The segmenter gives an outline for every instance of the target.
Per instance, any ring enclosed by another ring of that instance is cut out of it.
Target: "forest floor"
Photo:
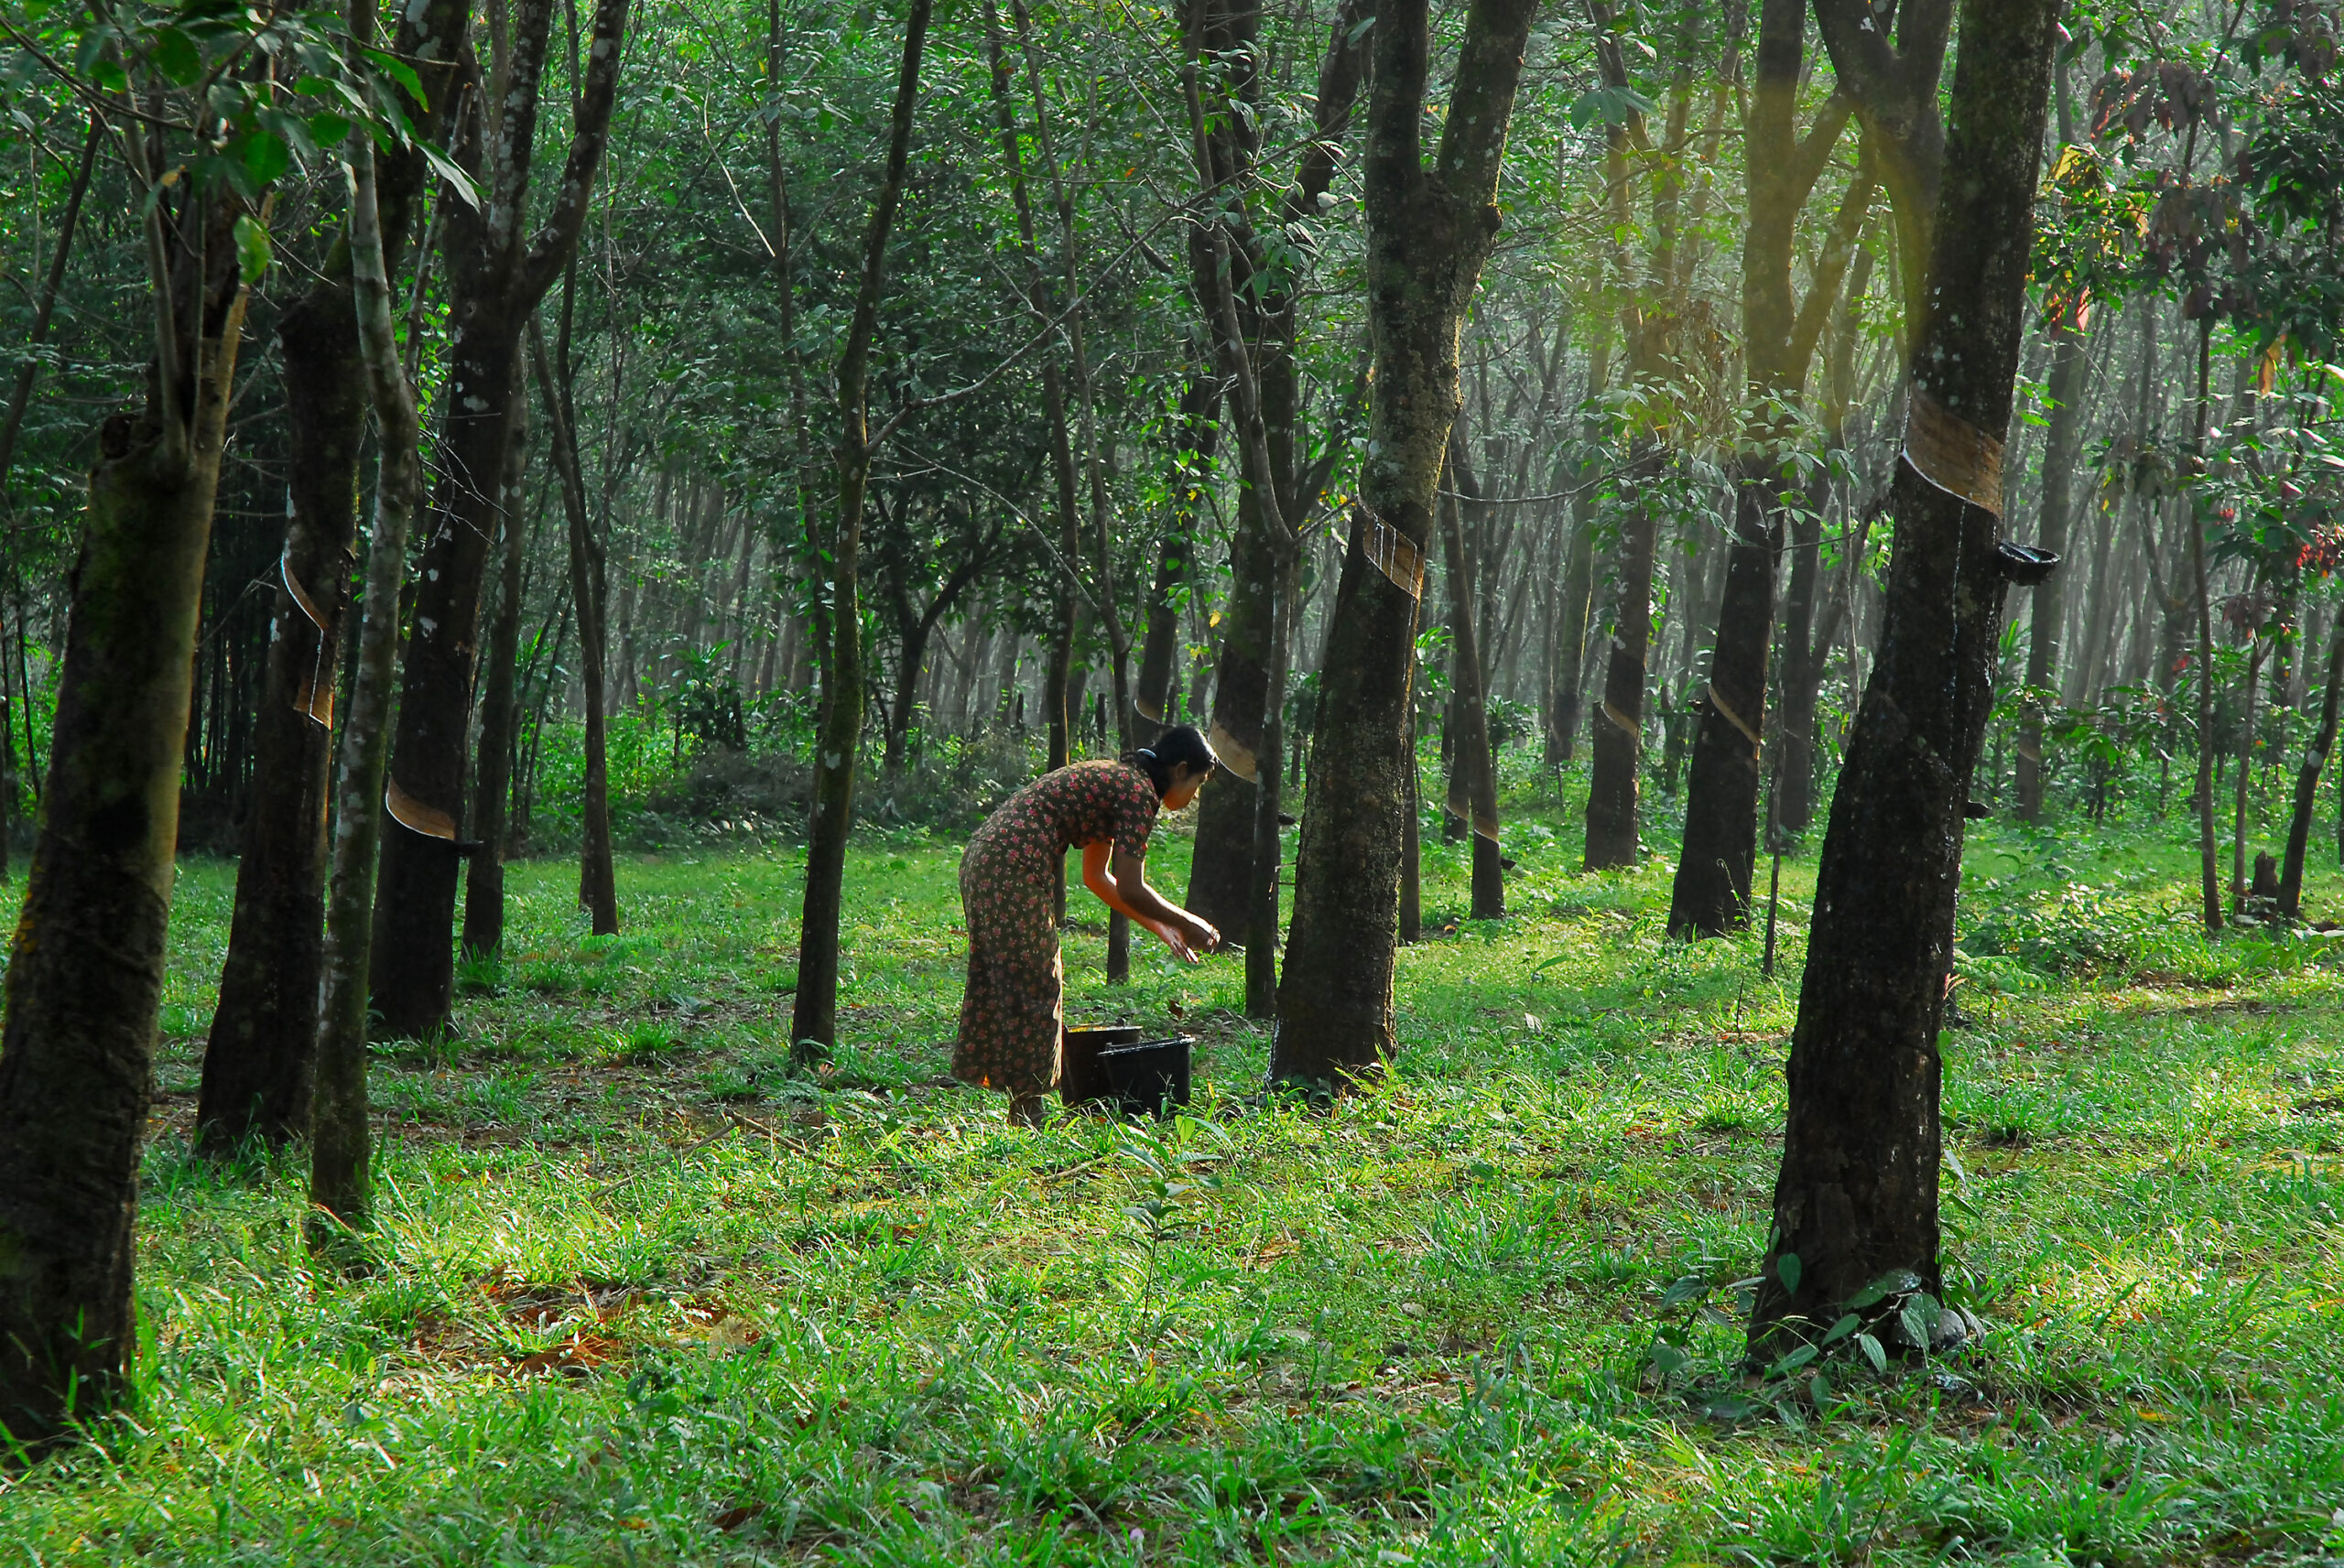
[[[1068,945],[1071,1016],[1178,1023],[1201,1041],[1193,1114],[1158,1128],[1081,1119],[1013,1131],[999,1099],[943,1077],[961,980],[955,845],[906,832],[867,840],[852,858],[843,1049],[818,1078],[792,1078],[785,1052],[801,851],[787,845],[623,860],[624,936],[587,938],[566,862],[515,867],[511,959],[500,977],[474,972],[446,1044],[377,1049],[382,1272],[357,1284],[310,1272],[298,1242],[306,1175],[296,1160],[222,1173],[190,1158],[186,1139],[233,876],[219,862],[184,866],[142,1221],[140,1408],[100,1444],[0,1481],[0,1562],[32,1563],[1402,1563],[2344,1562],[2344,956],[2322,937],[2198,936],[2186,829],[1975,833],[1965,890],[1963,1023],[1946,1036],[1948,1292],[1986,1321],[1983,1346],[1925,1368],[1833,1362],[1826,1389],[1720,1404],[1741,1335],[1670,1287],[1751,1274],[1764,1244],[1813,852],[1785,867],[1781,975],[1762,978],[1759,939],[1674,946],[1662,938],[1670,869],[1579,875],[1576,811],[1522,803],[1510,826],[1513,918],[1456,928],[1404,952],[1396,1074],[1327,1113],[1250,1104],[1267,1057],[1231,958],[1183,972],[1150,944],[1128,989],[1102,984],[1103,926],[1087,898]],[[1465,907],[1463,858],[1436,842],[1427,855],[1428,925]],[[1188,847],[1173,825],[1152,859],[1158,886],[1182,889]],[[1681,1332],[1690,1362],[1663,1379],[1650,1356],[1657,1331]],[[2306,906],[2344,919],[2344,879],[2323,870]]]

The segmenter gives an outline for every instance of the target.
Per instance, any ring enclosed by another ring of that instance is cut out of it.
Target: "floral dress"
[[[971,946],[968,979],[951,1070],[957,1078],[1018,1095],[1039,1094],[1054,1083],[1062,1021],[1062,965],[1055,921],[1056,873],[1069,849],[1104,841],[1135,859],[1143,857],[1161,801],[1154,783],[1140,769],[1120,762],[1090,761],[1047,773],[1014,795],[971,838],[961,861],[960,881]]]

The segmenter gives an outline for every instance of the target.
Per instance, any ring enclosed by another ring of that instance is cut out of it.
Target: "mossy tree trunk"
[[[860,284],[836,380],[841,434],[835,449],[838,509],[830,585],[831,654],[825,669],[805,888],[801,906],[799,972],[792,1019],[793,1055],[805,1063],[834,1048],[845,850],[852,822],[853,791],[865,703],[858,573],[865,497],[875,446],[868,418],[869,359],[884,282],[888,243],[903,189],[932,0],[912,0],[906,21],[885,167],[865,236]]]
[[[1362,505],[1343,559],[1325,656],[1318,729],[1297,866],[1296,891],[1270,1071],[1274,1080],[1334,1087],[1376,1069],[1394,1049],[1392,990],[1409,753],[1408,718],[1422,562],[1432,540],[1437,487],[1460,399],[1458,343],[1462,319],[1501,223],[1494,197],[1535,0],[1474,0],[1466,18],[1439,145],[1428,165],[1423,143],[1431,50],[1430,12],[1425,0],[1398,0],[1380,10],[1369,36],[1373,60],[1363,173],[1367,222],[1366,280],[1375,373],[1370,398],[1370,454],[1362,466]]]
[[[0,1029],[0,1422],[19,1444],[41,1445],[124,1397],[136,1335],[133,1284],[138,1187],[172,893],[179,791],[201,586],[246,299],[230,227],[244,205],[216,189],[199,201],[184,185],[157,191],[144,216],[157,348],[144,413],[112,416],[101,429],[76,561],[40,826],[6,971],[5,1029]]]
[[[2000,445],[2009,426],[2021,339],[2056,9],[2054,0],[1963,0],[1961,49],[1950,99],[1950,131],[1926,281],[1933,298],[1961,301],[1918,322],[1910,365],[1914,413],[1889,499],[1895,531],[1878,662],[1859,711],[1827,832],[1788,1073],[1789,1106],[1769,1245],[1750,1328],[1751,1353],[1763,1357],[1820,1333],[1876,1281],[1897,1292],[1872,1309],[1883,1313],[1914,1290],[1941,1297],[1938,1253],[1940,1034],[1949,971],[1965,806],[1991,704],[2000,613],[2007,585],[1998,545]]]
[[[629,0],[597,0],[565,163],[541,228],[526,230],[544,67],[556,8],[551,0],[515,0],[508,12],[511,44],[500,92],[470,92],[455,141],[455,158],[483,187],[480,207],[448,203],[442,248],[449,274],[452,329],[435,453],[439,478],[427,508],[386,786],[396,807],[382,849],[371,979],[372,1005],[391,1035],[425,1037],[444,1029],[451,1000],[461,791],[469,755],[480,611],[488,551],[500,532],[501,476],[511,435],[521,338],[539,302],[566,268],[578,243],[603,154],[617,81]]]

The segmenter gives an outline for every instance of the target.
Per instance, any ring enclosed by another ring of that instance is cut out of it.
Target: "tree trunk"
[[[1772,475],[1744,472],[1735,486],[1735,517],[1709,683],[1697,703],[1700,716],[1693,750],[1681,854],[1673,884],[1667,931],[1678,938],[1721,935],[1749,920],[1774,592],[1784,525]]]
[[[558,365],[548,359],[541,325],[533,315],[528,327],[530,358],[548,419],[549,441],[564,505],[572,600],[581,642],[580,671],[584,713],[580,905],[590,913],[593,935],[615,935],[619,930],[608,798],[606,686],[604,665],[607,644],[603,616],[603,552],[587,506],[575,427],[569,348],[567,280]]]
[[[1639,858],[1637,802],[1647,654],[1651,629],[1651,591],[1659,521],[1651,503],[1633,501],[1622,524],[1605,676],[1599,710],[1592,724],[1590,792],[1586,811],[1585,868],[1590,871],[1632,868]],[[1634,465],[1642,478],[1652,478],[1657,455],[1647,449]]]
[[[489,544],[498,534],[497,481],[505,468],[521,338],[539,301],[566,267],[578,242],[605,145],[629,0],[598,0],[584,82],[572,114],[572,141],[543,228],[525,234],[542,70],[553,9],[550,0],[514,0],[511,63],[503,91],[465,115],[455,157],[485,186],[480,210],[450,203],[444,242],[454,326],[435,454],[439,478],[426,516],[386,785],[393,822],[382,847],[371,968],[372,1006],[392,1036],[429,1036],[444,1029],[452,994],[454,905],[461,851],[457,827],[469,751],[481,597]]]
[[[2290,922],[2300,917],[2301,889],[2320,774],[2337,740],[2340,695],[2344,695],[2344,614],[2338,615],[2331,633],[2318,727],[2298,770],[2278,897],[2279,914]]]
[[[16,1444],[42,1445],[125,1396],[136,1336],[133,1285],[136,1206],[172,892],[179,800],[202,579],[245,302],[228,226],[242,205],[222,195],[174,241],[164,239],[167,192],[158,189],[146,219],[159,362],[143,416],[115,415],[102,427],[75,565],[42,819],[5,976],[5,1032],[0,1034],[0,1422]]]
[[[511,851],[508,824],[518,732],[517,685],[519,636],[523,612],[526,533],[534,528],[534,518],[525,524],[528,447],[526,404],[515,410],[516,427],[509,447],[501,508],[504,553],[499,606],[492,629],[474,777],[472,829],[479,842],[467,866],[461,952],[475,958],[501,957],[504,925],[504,865]]]
[[[1375,370],[1371,394],[1369,456],[1361,468],[1362,493],[1333,606],[1320,700],[1326,706],[1309,772],[1314,780],[1341,782],[1308,792],[1297,864],[1296,896],[1270,1070],[1272,1080],[1335,1087],[1376,1069],[1394,1051],[1392,993],[1406,782],[1414,630],[1440,471],[1460,399],[1459,329],[1500,224],[1493,198],[1534,5],[1531,0],[1475,0],[1467,19],[1436,164],[1427,167],[1421,144],[1431,40],[1426,0],[1398,0],[1379,11],[1369,38],[1374,59],[1363,177],[1367,220],[1365,272]]]
[[[318,1062],[308,1235],[313,1252],[354,1267],[361,1260],[348,1238],[372,1227],[366,976],[375,914],[373,883],[386,804],[384,793],[389,751],[393,666],[398,638],[407,538],[421,487],[418,415],[395,339],[377,211],[372,137],[362,129],[349,142],[353,185],[350,227],[354,304],[367,380],[379,433],[380,459],[357,669],[342,734],[320,1015]],[[372,33],[368,24],[353,27],[362,41]]]
[[[1470,914],[1475,920],[1503,919],[1505,912],[1494,761],[1490,741],[1472,565],[1465,547],[1458,492],[1471,493],[1475,488],[1461,460],[1462,443],[1451,438],[1450,457],[1452,481],[1438,499],[1454,633],[1452,704],[1457,737],[1448,810],[1468,827],[1471,841]]]
[[[2076,470],[2079,461],[2087,420],[2084,404],[2090,369],[2085,337],[2073,322],[2062,319],[2052,329],[2053,351],[2047,390],[2053,402],[2043,461],[2043,490],[2038,514],[2037,547],[2063,557],[2068,550]],[[2059,675],[2065,599],[2061,575],[2056,573],[2035,590],[2031,607],[2026,685],[2029,692],[2055,692]],[[2043,818],[2043,704],[2028,700],[2015,749],[2019,816],[2031,824]]]
[[[1813,268],[1815,275],[1803,305],[1795,289],[1792,263],[1798,218],[1844,126],[1850,105],[1846,98],[1829,99],[1804,139],[1796,135],[1796,101],[1806,54],[1802,0],[1767,0],[1762,6],[1754,87],[1745,147],[1750,199],[1741,279],[1747,373],[1745,434],[1752,449],[1736,465],[1733,516],[1708,684],[1698,697],[1681,853],[1673,886],[1667,929],[1677,937],[1716,936],[1746,925],[1750,911],[1776,593],[1784,528],[1781,496],[1793,432],[1786,417],[1803,399],[1808,368],[1870,209],[1875,185],[1871,157],[1861,157],[1836,222]]]
[[[2198,764],[2196,794],[2200,842],[2201,919],[2208,935],[2219,932],[2224,922],[2219,882],[2214,795],[2214,679],[2210,604],[2203,525],[2188,498],[2185,497],[2176,510],[2179,524],[2186,529],[2198,632],[2195,676]],[[2200,319],[2196,408],[2191,451],[2201,460],[2208,416],[2211,315]]]
[[[1877,664],[1859,713],[1827,832],[1788,1073],[1789,1107],[1769,1246],[1749,1334],[1753,1357],[1821,1334],[1867,1286],[1883,1281],[1890,1292],[1866,1312],[1876,1323],[1915,1291],[1938,1298],[1939,1036],[1949,968],[1966,800],[1989,712],[2004,579],[1997,543],[2000,443],[2009,425],[2023,322],[2056,6],[2051,0],[1963,0],[1961,49],[1950,96],[1950,135],[1926,280],[1931,297],[1962,302],[1917,323],[1906,444],[1890,494],[1895,539]]]
[[[835,1046],[844,860],[852,823],[853,791],[865,701],[858,575],[865,496],[874,449],[868,419],[869,358],[884,276],[887,245],[903,189],[932,0],[910,0],[894,106],[886,165],[865,236],[860,286],[836,374],[841,433],[836,450],[839,506],[831,568],[831,655],[826,668],[801,916],[798,981],[792,1020],[792,1056],[803,1065],[825,1055]]]

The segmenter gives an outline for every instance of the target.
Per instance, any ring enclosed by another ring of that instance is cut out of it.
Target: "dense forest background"
[[[1752,13],[1557,8],[1535,27],[1501,186],[1503,226],[1466,324],[1454,473],[1464,550],[1431,570],[1469,583],[1489,736],[1510,779],[1583,760],[1623,614],[1647,622],[1637,807],[1648,834],[1673,840],[1728,577],[1736,491],[1762,427],[1790,525],[1767,722],[1789,725],[1768,780],[1786,833],[1816,821],[1875,637],[1890,532],[1877,518],[1899,438],[1913,228],[1901,225],[1889,139],[1810,38],[1796,76],[1801,190],[1785,194],[1754,164]],[[1246,503],[1188,264],[1199,201],[1169,16],[1020,7],[1014,16],[957,12],[936,24],[873,353],[873,407],[891,411],[984,378],[983,393],[907,416],[874,470],[863,543],[871,748],[863,820],[971,820],[1028,774],[1041,754],[1054,619],[1075,600],[1067,712],[1082,746],[1115,749],[1115,694],[1210,729],[1225,628],[1244,616]],[[2256,837],[2314,731],[2332,628],[2334,435],[2338,107],[2309,6],[2067,16],[2018,431],[2001,475],[2013,536],[2065,555],[2056,591],[2011,597],[1980,800],[1997,810],[2158,817],[2185,808],[2199,749]],[[650,5],[631,18],[609,152],[573,265],[543,309],[560,337],[592,541],[607,572],[603,633],[613,828],[630,845],[792,827],[805,806],[830,516],[829,373],[852,311],[860,235],[878,174],[899,28],[869,6],[698,12]],[[8,470],[5,642],[12,821],[37,809],[85,473],[104,416],[138,395],[146,353],[137,202],[115,157],[84,169],[87,113],[19,56],[0,243],[9,329],[32,382]],[[1356,160],[1341,152],[1307,211],[1281,205],[1316,135],[1312,106],[1330,17],[1308,8],[1237,13],[1214,59],[1241,117],[1250,264],[1290,296],[1300,558],[1288,724],[1306,737],[1364,428],[1365,354]],[[288,386],[276,331],[339,233],[340,175],[313,148],[276,184],[207,559],[179,837],[185,849],[232,853],[241,846],[288,507]],[[526,434],[507,852],[569,851],[579,843],[583,686],[559,488],[542,417]],[[1786,275],[1800,358],[1761,411],[1746,329],[1753,235],[1787,199]],[[396,288],[429,431],[449,334],[443,192]],[[1087,364],[1070,427],[1074,493],[1055,480],[1036,326],[1073,307]],[[1451,749],[1455,596],[1436,586],[1420,637],[1426,732]],[[1676,338],[1664,362],[1637,362],[1622,323],[1662,312]],[[2203,531],[2213,646],[2197,647],[2188,546]],[[51,266],[61,266],[44,341],[29,349]],[[1007,48],[1006,98],[995,98],[987,30]],[[1258,745],[1258,700],[1223,730]],[[559,139],[568,88],[548,92],[547,136]],[[998,115],[1014,124],[1024,169],[1004,162]]]

